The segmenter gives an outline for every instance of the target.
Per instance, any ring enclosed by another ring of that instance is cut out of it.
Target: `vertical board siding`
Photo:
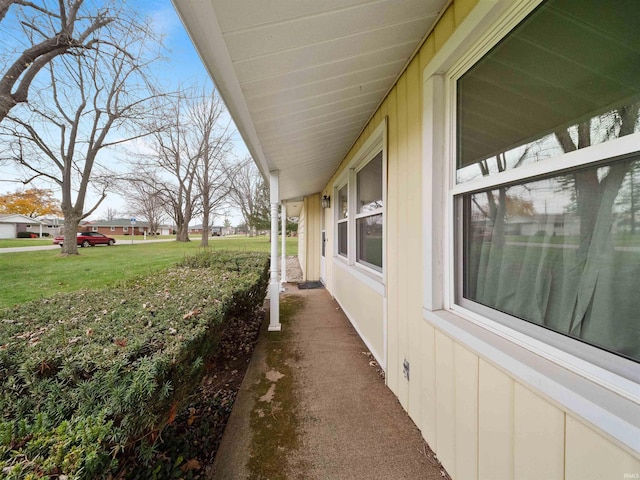
[[[456,479],[455,464],[455,417],[456,413],[455,408],[455,373],[454,342],[448,337],[437,330],[435,335],[436,365],[436,430],[437,434],[435,448],[439,459],[451,476]]]
[[[454,14],[454,8],[451,4],[440,19],[433,32],[436,51],[440,50],[444,45],[454,31],[456,26],[456,20]]]
[[[514,477],[519,480],[536,480],[542,478],[549,480],[558,480],[564,478],[564,460],[563,455],[565,439],[564,413],[550,403],[523,386],[516,383],[514,393]]]
[[[405,208],[407,212],[407,231],[406,248],[408,259],[406,274],[408,280],[407,291],[407,311],[409,344],[408,357],[411,365],[417,366],[422,348],[420,344],[420,328],[422,316],[422,249],[422,198],[421,194],[422,184],[422,160],[421,156],[422,146],[421,138],[422,134],[421,112],[422,108],[421,93],[422,89],[421,72],[419,65],[419,60],[416,56],[407,69],[408,113],[408,171],[407,186],[405,196]],[[409,383],[409,413],[416,424],[421,425],[421,402],[420,395],[421,389],[419,372],[414,372],[419,374],[412,377]]]
[[[426,441],[435,449],[437,436],[436,431],[436,372],[435,349],[435,337],[436,331],[434,327],[424,322],[420,322],[421,328],[420,340],[421,346],[421,354],[418,369],[421,380],[420,385],[421,390],[420,395],[420,402],[421,410],[419,427]]]
[[[399,220],[398,227],[395,231],[398,237],[395,251],[389,253],[398,271],[397,276],[397,308],[398,340],[397,359],[398,365],[402,368],[404,360],[408,360],[408,329],[407,306],[408,298],[407,291],[408,281],[407,277],[408,255],[406,248],[406,241],[408,233],[407,206],[403,199],[407,192],[408,162],[407,85],[407,76],[405,72],[398,81],[397,88],[397,122],[398,141],[397,164],[397,180],[393,183],[399,187],[389,194],[396,199],[393,203],[397,206],[394,212]],[[408,393],[409,385],[403,375],[399,380],[397,395],[404,409],[408,410]]]
[[[455,437],[456,441],[455,448],[455,466],[456,478],[473,480],[477,479],[478,451],[478,357],[467,349],[456,343],[454,347],[455,369]]]
[[[608,479],[629,479],[640,478],[640,460],[634,457],[600,435],[589,427],[567,414],[566,422],[565,478],[570,479],[595,480]]]
[[[321,197],[319,193],[305,198],[304,204],[306,208],[307,222],[305,234],[306,242],[306,254],[307,258],[305,276],[305,280],[315,281],[319,280],[320,272],[320,259],[321,253],[320,244],[321,232],[320,234],[321,222]]]
[[[308,257],[306,247],[306,240],[307,208],[307,201],[303,200],[303,205],[298,221],[298,256],[299,262],[303,276],[303,279],[306,279],[307,261]]]
[[[454,13],[454,21],[456,26],[460,25],[462,22],[473,9],[477,3],[477,0],[456,0],[453,5]]]
[[[335,271],[336,293],[335,297],[357,330],[364,338],[365,342],[379,361],[383,362],[383,297],[369,287],[358,282],[349,271],[336,266]]]
[[[485,361],[480,359],[479,365],[478,426],[479,430],[478,439],[478,479],[483,480],[514,480],[513,463],[513,431],[514,427],[513,416],[513,399],[514,381],[504,373]]]
[[[395,254],[398,249],[398,239],[399,222],[396,191],[400,188],[398,181],[398,133],[397,102],[396,89],[393,89],[388,96],[388,135],[387,139],[388,159],[387,168],[388,172],[387,183],[387,240],[386,244],[387,256],[387,263],[386,267],[387,273],[387,323],[388,327],[387,338],[388,358],[386,375],[388,387],[397,395],[401,372],[401,365],[398,361],[399,354],[398,335],[398,283],[399,275],[397,258]]]

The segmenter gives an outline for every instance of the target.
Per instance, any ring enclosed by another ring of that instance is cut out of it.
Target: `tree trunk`
[[[189,242],[190,240],[188,234],[188,224],[184,223],[180,225],[177,225],[176,236],[176,241],[181,242]]]
[[[209,235],[209,220],[210,208],[208,202],[204,202],[203,209],[203,216],[202,233],[200,247],[208,247]]]
[[[77,216],[70,212],[63,210],[64,220],[64,226],[63,230],[64,240],[62,250],[62,254],[67,255],[78,255],[77,235],[80,216]]]

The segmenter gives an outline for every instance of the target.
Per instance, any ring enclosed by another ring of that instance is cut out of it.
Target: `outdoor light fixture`
[[[325,208],[330,208],[330,196],[326,195],[325,194],[322,198],[321,203],[322,207]]]

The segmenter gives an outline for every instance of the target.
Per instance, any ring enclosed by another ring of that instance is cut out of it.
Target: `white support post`
[[[285,290],[284,285],[287,281],[286,276],[286,224],[287,220],[286,215],[286,204],[282,203],[281,206],[281,230],[282,234],[281,243],[281,286],[280,291],[284,292]]]
[[[281,325],[279,319],[279,293],[278,264],[278,215],[279,193],[279,175],[277,170],[270,172],[270,198],[271,230],[271,244],[270,277],[269,291],[270,301],[270,321],[268,331],[281,331]]]

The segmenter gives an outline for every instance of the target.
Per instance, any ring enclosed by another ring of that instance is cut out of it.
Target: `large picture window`
[[[337,225],[338,251],[339,255],[346,257],[348,256],[348,203],[348,185],[345,185],[338,190],[337,199],[338,218]]]
[[[339,176],[334,187],[334,211],[336,251],[337,257],[342,257],[341,265],[363,267],[358,270],[378,282],[384,277],[384,216],[386,165],[385,149],[386,141],[386,118],[378,126]]]
[[[467,306],[479,305],[506,314],[513,325],[524,320],[634,361],[640,361],[640,296],[636,295],[640,269],[640,37],[636,26],[640,13],[640,2],[603,2],[595,0],[547,0],[457,81],[457,128],[456,203],[461,256],[457,297]],[[636,141],[621,141],[631,135]]]
[[[383,250],[383,197],[382,152],[380,152],[356,174],[357,203],[356,226],[356,258],[358,262],[382,272]]]

